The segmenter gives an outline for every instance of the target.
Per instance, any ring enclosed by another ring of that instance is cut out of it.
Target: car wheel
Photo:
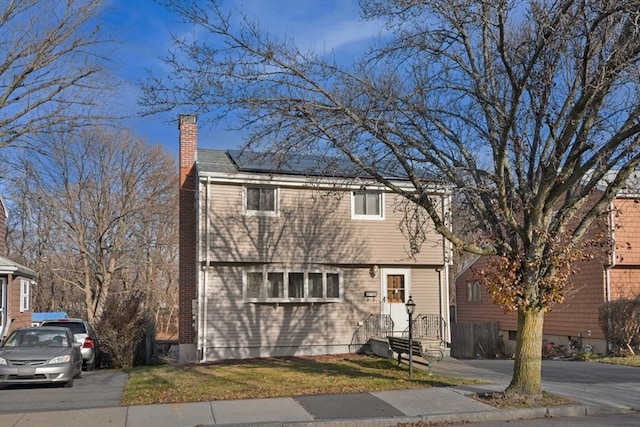
[[[65,383],[64,382],[64,387],[67,388],[72,388],[73,386],[74,380],[72,379],[70,380]]]
[[[89,371],[94,371],[95,369],[95,363],[87,363],[86,366],[86,370]]]
[[[81,367],[75,375],[74,374],[74,379],[81,379],[82,377],[82,370]]]

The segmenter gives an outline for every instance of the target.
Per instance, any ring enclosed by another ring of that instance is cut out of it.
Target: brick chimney
[[[190,115],[179,115],[179,137],[180,149],[179,153],[180,171],[179,213],[179,327],[180,361],[190,361],[196,356],[196,333],[194,323],[194,309],[197,296],[197,263],[197,214],[196,210],[197,178],[195,163],[197,159],[197,131],[196,116]]]
[[[197,129],[196,116],[190,115],[180,115],[179,117],[180,163],[180,182],[181,188],[185,183],[187,176],[193,168],[197,155]]]

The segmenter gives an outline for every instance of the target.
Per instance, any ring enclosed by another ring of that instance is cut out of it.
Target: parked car
[[[59,383],[72,388],[74,379],[81,378],[82,372],[82,362],[81,345],[67,327],[32,327],[16,329],[10,334],[0,347],[0,384],[51,383]]]
[[[55,326],[66,327],[70,329],[78,342],[82,345],[81,351],[83,359],[83,366],[88,372],[100,367],[100,362],[102,354],[100,342],[94,330],[87,321],[77,318],[62,318],[58,319],[46,320],[42,322],[42,326]]]

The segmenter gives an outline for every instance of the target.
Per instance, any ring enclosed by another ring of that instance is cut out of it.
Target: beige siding
[[[344,269],[344,296],[342,301],[333,303],[297,303],[266,304],[246,303],[242,301],[242,269],[238,267],[217,267],[207,269],[201,278],[207,282],[206,327],[206,343],[201,343],[207,348],[207,358],[211,360],[217,359],[259,357],[279,355],[291,355],[341,353],[350,351],[350,345],[359,323],[364,321],[371,315],[380,314],[380,298],[364,298],[364,291],[380,291],[380,277],[371,277],[367,268]],[[439,278],[436,270],[414,269],[412,273],[412,293],[417,305],[415,313],[422,314],[438,313]]]
[[[414,268],[411,273],[411,295],[416,305],[415,312],[427,314],[440,314],[440,284],[439,273],[433,269],[420,269]],[[448,318],[443,320],[448,322]]]
[[[283,262],[295,264],[316,263],[351,265],[374,264],[385,265],[413,264],[443,265],[443,239],[432,230],[426,230],[430,238],[423,245],[415,260],[408,256],[409,243],[399,228],[403,215],[393,195],[387,194],[385,198],[385,220],[351,220],[350,192],[339,197],[317,190],[280,187],[280,215],[276,217],[248,216],[242,213],[242,187],[238,185],[210,184],[208,191],[210,199],[208,221],[202,213],[200,234],[203,248],[209,247],[208,260],[212,262]],[[200,190],[202,207],[206,206],[207,187],[203,183]],[[202,260],[206,256],[203,249]]]
[[[279,187],[279,213],[277,217],[245,215],[243,211],[243,185],[218,183],[200,184],[199,195],[200,216],[199,221],[200,261],[209,267],[201,270],[199,282],[206,285],[198,309],[198,348],[203,349],[206,360],[291,355],[341,353],[353,351],[352,339],[360,324],[372,315],[378,316],[382,310],[381,274],[371,275],[374,265],[380,271],[389,268],[411,269],[412,291],[419,314],[440,314],[447,321],[448,313],[441,314],[440,296],[449,292],[440,289],[440,276],[436,270],[444,264],[444,240],[431,229],[422,230],[430,237],[414,260],[408,256],[409,242],[399,227],[404,214],[393,195],[385,194],[384,220],[352,220],[351,215],[351,193],[333,194],[309,188]],[[245,268],[259,268],[269,263],[271,269],[300,270],[315,269],[342,271],[342,298],[336,302],[290,302],[268,303],[244,302],[242,292],[242,273]],[[377,298],[365,297],[365,291],[377,291]]]
[[[254,357],[270,355],[315,354],[348,352],[352,337],[358,325],[370,315],[379,311],[379,302],[365,300],[363,291],[375,289],[378,282],[370,278],[367,269],[353,269],[344,271],[344,299],[340,302],[330,303],[302,304],[282,303],[278,305],[246,303],[242,301],[242,278],[241,268],[233,267],[221,267],[208,269],[207,288],[207,315],[206,348],[209,359]]]

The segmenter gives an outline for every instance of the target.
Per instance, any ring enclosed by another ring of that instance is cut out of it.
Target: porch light
[[[407,314],[411,315],[414,313],[416,304],[414,302],[411,295],[410,294],[408,301],[405,303],[406,309]]]
[[[369,272],[371,278],[375,278],[378,274],[379,270],[379,266],[377,265],[372,265],[374,266],[370,267]]]
[[[413,356],[413,321],[412,317],[415,310],[415,304],[413,300],[411,294],[408,300],[405,304],[409,322],[409,378],[411,381],[413,374],[413,359],[412,354]]]

